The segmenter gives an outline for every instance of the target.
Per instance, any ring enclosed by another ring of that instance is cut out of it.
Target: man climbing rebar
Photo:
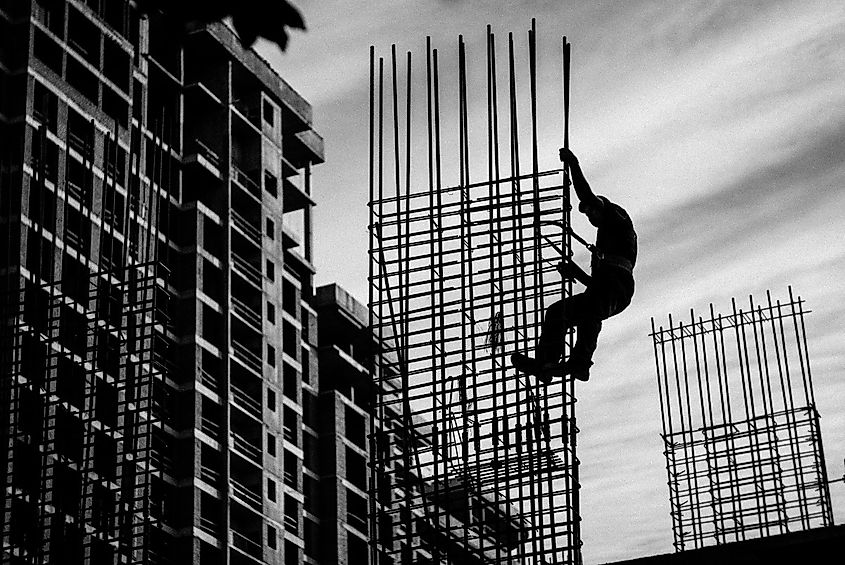
[[[569,149],[561,148],[560,159],[569,169],[573,187],[579,200],[578,210],[585,214],[591,224],[597,228],[596,243],[591,247],[591,276],[565,256],[557,268],[562,277],[583,283],[586,291],[553,303],[546,311],[536,350],[536,358],[517,352],[511,356],[512,364],[520,371],[537,376],[539,380],[547,384],[556,376],[570,375],[577,380],[587,381],[603,320],[620,313],[629,305],[634,292],[633,270],[637,255],[637,237],[630,217],[623,208],[604,197],[593,193],[580,167],[577,157]],[[572,327],[576,328],[576,341],[567,360],[563,361],[565,333]]]

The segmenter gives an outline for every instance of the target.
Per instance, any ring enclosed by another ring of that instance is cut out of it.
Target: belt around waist
[[[620,268],[630,273],[633,273],[633,264],[629,259],[616,255],[609,255],[605,254],[598,257],[598,263],[602,266],[611,266]]]

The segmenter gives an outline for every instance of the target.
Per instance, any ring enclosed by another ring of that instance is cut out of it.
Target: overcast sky
[[[717,311],[730,308],[730,297],[763,296],[766,289],[785,299],[788,284],[809,303],[808,340],[829,475],[842,477],[845,454],[845,68],[845,3],[841,1],[630,2],[384,0],[297,0],[310,30],[293,36],[286,55],[266,45],[260,49],[281,75],[314,106],[315,128],[326,139],[326,162],[314,171],[317,283],[337,282],[367,303],[368,48],[387,56],[392,43],[423,58],[426,34],[442,53],[442,60],[453,62],[458,33],[466,36],[470,56],[484,73],[484,33],[488,22],[500,37],[513,30],[522,44],[532,17],[538,18],[541,116],[552,116],[540,129],[542,167],[554,167],[560,138],[558,87],[560,37],[566,34],[572,43],[572,144],[594,189],[628,208],[641,238],[633,306],[604,325],[591,381],[579,389],[579,412],[584,562],[594,564],[672,551],[672,537],[649,320],[714,303]],[[845,484],[831,485],[836,523],[845,521]],[[469,104],[483,116],[487,102],[483,91]]]

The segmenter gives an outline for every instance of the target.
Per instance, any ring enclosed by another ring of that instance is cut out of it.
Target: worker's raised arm
[[[573,187],[580,202],[587,204],[592,204],[597,201],[597,196],[593,193],[589,184],[584,176],[577,158],[572,151],[567,148],[560,148],[560,161],[569,167]]]

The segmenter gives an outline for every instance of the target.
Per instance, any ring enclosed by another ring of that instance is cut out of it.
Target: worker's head
[[[607,199],[602,196],[596,196],[595,198],[583,201],[579,203],[579,211],[585,214],[592,225],[598,227],[602,219],[604,211],[607,205]]]

